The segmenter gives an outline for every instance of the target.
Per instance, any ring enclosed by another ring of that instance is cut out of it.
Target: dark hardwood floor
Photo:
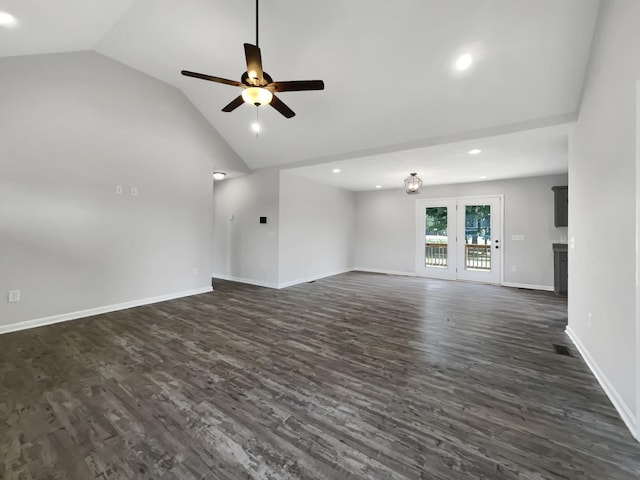
[[[5,479],[352,479],[580,479],[611,480],[640,478],[640,445],[633,440],[582,359],[575,353],[563,331],[566,321],[566,300],[545,293],[492,286],[353,272],[278,291],[216,280],[215,292],[36,329],[0,336],[0,478]],[[553,344],[569,345],[574,357],[555,354]]]

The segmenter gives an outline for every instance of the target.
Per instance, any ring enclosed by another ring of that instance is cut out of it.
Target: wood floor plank
[[[215,280],[215,292],[0,336],[0,479],[146,479],[183,480],[287,479],[546,480],[566,479],[621,480],[640,478],[640,446],[632,438],[581,358],[556,355],[552,344],[571,345],[563,330],[566,324],[566,300],[549,293],[475,284],[355,272],[278,290]]]

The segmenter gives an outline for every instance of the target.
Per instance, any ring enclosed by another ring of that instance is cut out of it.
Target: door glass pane
[[[465,269],[470,270],[491,270],[491,205],[465,205]]]
[[[425,266],[430,267],[438,267],[447,268],[447,259],[448,237],[447,231],[448,211],[448,207],[428,207],[425,211]]]

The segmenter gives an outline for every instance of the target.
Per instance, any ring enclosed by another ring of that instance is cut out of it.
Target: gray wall
[[[240,281],[274,288],[278,288],[350,270],[353,266],[355,194],[341,189],[324,185],[283,172],[278,168],[257,170],[250,175],[229,179],[214,183],[214,202],[213,277]],[[267,225],[259,223],[259,216],[268,216]]]
[[[246,171],[246,167],[179,90],[93,52],[80,53],[0,58],[0,253],[0,327],[36,319],[163,296],[178,295],[210,286],[212,163]],[[21,289],[22,301],[8,304],[6,294],[9,289]],[[138,197],[128,195],[131,186],[138,187]],[[116,195],[116,184],[124,187],[123,195]]]
[[[280,258],[279,281],[281,286],[344,272],[354,267],[355,208],[355,193],[335,187],[325,185],[284,172],[280,176]]]
[[[279,188],[279,171],[275,169],[268,169],[255,172],[251,175],[215,182],[214,191],[214,204],[213,277],[242,281],[275,288],[278,284]],[[259,219],[262,215],[268,218],[268,224],[260,224]]]
[[[632,429],[640,416],[637,412],[639,382],[636,321],[637,297],[637,232],[638,224],[637,191],[636,83],[640,77],[640,2],[633,0],[604,0],[602,4],[598,29],[592,49],[592,57],[574,135],[570,139],[569,175],[570,185],[569,238],[575,240],[575,249],[569,249],[569,331],[622,415]]]
[[[415,203],[417,198],[445,198],[504,194],[504,281],[510,283],[549,288],[553,287],[553,259],[552,244],[567,236],[567,227],[555,228],[553,217],[553,193],[550,188],[555,185],[567,185],[567,175],[555,175],[514,180],[424,187],[421,195],[409,196],[400,188],[392,190],[361,192],[356,195],[356,232],[355,265],[357,269],[402,273],[414,273],[416,262],[415,256],[416,228]],[[525,234],[525,241],[514,241],[510,238],[514,234]],[[518,267],[517,273],[510,270],[513,264]]]

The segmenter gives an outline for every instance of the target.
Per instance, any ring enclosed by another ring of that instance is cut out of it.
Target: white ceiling
[[[497,180],[512,178],[557,174],[566,172],[568,167],[568,135],[571,124],[563,124],[473,140],[368,156],[352,159],[289,169],[285,172],[327,184],[355,191],[374,190],[378,184],[381,189],[401,189],[405,178],[412,172],[416,172],[425,185],[450,184]],[[468,154],[475,149],[481,150],[480,154]],[[334,173],[333,169],[339,169],[340,173]]]
[[[354,168],[374,168],[391,176],[391,168],[405,168],[417,147],[494,135],[527,127],[555,124],[575,117],[600,0],[385,0],[324,0],[320,2],[288,0],[262,0],[260,16],[260,46],[265,70],[276,80],[323,79],[327,88],[320,92],[287,92],[279,95],[298,115],[288,120],[269,107],[259,109],[263,131],[258,139],[249,127],[256,117],[256,109],[245,104],[230,114],[219,110],[240,93],[237,88],[180,76],[182,68],[238,80],[245,68],[242,43],[255,41],[254,0],[59,0],[51,3],[38,0],[1,0],[0,9],[17,16],[19,24],[13,28],[0,28],[0,57],[41,53],[92,49],[180,88],[252,169],[285,164],[303,165],[363,157],[354,161]],[[506,163],[504,154],[496,154],[490,162],[519,177],[535,162],[521,162],[523,169],[516,171],[512,155]],[[473,53],[474,64],[462,74],[452,69],[453,60],[462,52]],[[458,162],[452,160],[437,170],[444,178],[459,179]],[[553,137],[535,144],[542,147],[559,141]],[[381,177],[367,179],[368,183],[385,183]],[[446,155],[455,153],[450,145],[442,147]],[[433,149],[421,151],[429,158]]]
[[[58,0],[54,1],[24,0],[0,0],[0,10],[16,17],[18,23],[10,28],[0,28],[0,57],[65,52],[94,49],[101,38],[108,32],[135,0],[111,0],[107,1],[91,0]]]

